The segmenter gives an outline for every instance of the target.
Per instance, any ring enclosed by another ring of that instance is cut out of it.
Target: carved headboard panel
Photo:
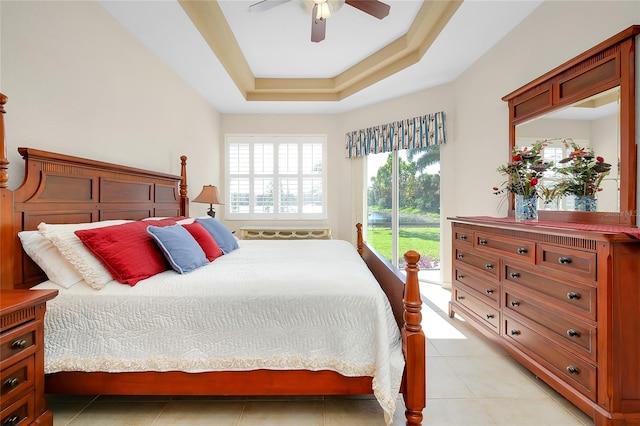
[[[12,288],[28,288],[46,279],[41,270],[22,250],[17,234],[20,230],[35,230],[40,222],[56,224],[90,222],[114,219],[125,219],[136,220],[156,216],[188,216],[188,200],[186,196],[186,157],[182,157],[182,176],[171,175],[28,148],[17,149],[25,160],[25,178],[23,184],[13,192],[13,230],[14,238]]]

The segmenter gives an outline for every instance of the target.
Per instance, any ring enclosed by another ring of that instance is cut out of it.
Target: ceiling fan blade
[[[311,42],[319,42],[325,39],[326,25],[326,19],[316,19],[317,11],[317,4],[313,5],[312,16],[311,40]]]
[[[380,1],[376,0],[346,0],[345,3],[362,11],[379,19],[382,19],[388,15],[390,10],[390,6]]]
[[[262,0],[249,6],[249,10],[253,12],[260,12],[265,11],[280,5],[289,1],[290,0]]]

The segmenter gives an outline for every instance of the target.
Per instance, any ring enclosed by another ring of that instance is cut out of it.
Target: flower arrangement
[[[611,164],[605,163],[603,158],[595,155],[593,149],[581,147],[571,140],[563,141],[566,148],[571,149],[568,157],[559,161],[559,164],[564,164],[564,166],[553,169],[563,177],[553,190],[558,196],[569,195],[573,195],[581,197],[586,196],[595,197],[597,193],[603,189],[600,186],[604,177],[608,175],[611,168]]]
[[[538,141],[530,148],[513,148],[511,161],[505,165],[500,166],[497,171],[509,178],[499,187],[494,187],[493,190],[495,195],[508,192],[528,198],[534,197],[537,198],[544,196],[544,188],[538,184],[545,171],[549,169],[553,166],[553,162],[545,162],[542,157],[541,152],[546,145],[543,141]]]

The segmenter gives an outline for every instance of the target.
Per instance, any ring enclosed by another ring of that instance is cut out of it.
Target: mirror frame
[[[634,25],[588,50],[502,98],[502,100],[508,102],[509,114],[509,159],[516,142],[516,125],[569,105],[615,87],[620,86],[620,203],[618,212],[588,212],[539,210],[539,220],[636,226],[637,152],[635,137],[636,113],[635,96],[636,92],[635,71],[635,36],[640,33],[640,25]],[[512,195],[509,199],[509,216],[514,217],[514,203]]]

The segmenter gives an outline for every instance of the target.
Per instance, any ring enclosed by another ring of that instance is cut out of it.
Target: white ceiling
[[[98,0],[108,11],[216,108],[220,113],[248,113],[333,114],[351,110],[453,81],[537,7],[543,0],[503,1],[467,0],[463,3],[419,62],[340,101],[305,102],[295,101],[246,101],[212,51],[176,0],[140,1],[122,1]],[[218,2],[255,77],[286,78],[331,78],[404,34],[413,21],[423,2],[415,0],[386,0],[391,7],[389,16],[380,21],[348,5],[344,5],[327,20],[325,40],[319,43],[310,42],[311,17],[298,0],[294,0],[262,12],[249,11],[249,6],[259,0],[223,0]]]

